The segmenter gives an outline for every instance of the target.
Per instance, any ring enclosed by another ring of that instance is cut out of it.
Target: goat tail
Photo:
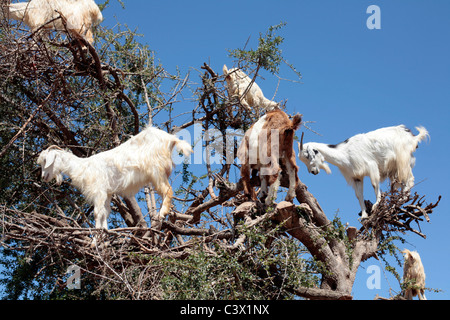
[[[298,130],[301,124],[302,119],[302,115],[301,114],[297,114],[293,117],[292,122],[292,128],[294,131]]]
[[[417,142],[418,143],[425,139],[430,139],[430,136],[427,130],[422,126],[418,127],[416,127],[416,129],[419,133],[415,136],[415,139]]]
[[[193,150],[191,146],[188,142],[181,140],[178,139],[174,141],[175,143],[176,148],[178,152],[182,152],[186,158],[187,157],[191,155],[190,154],[194,151]]]
[[[285,135],[285,139],[289,139],[291,136],[293,139],[294,133],[297,129],[298,130],[301,124],[302,119],[302,115],[300,114],[296,114],[291,121],[292,123],[291,125],[280,129],[280,134],[284,134]]]

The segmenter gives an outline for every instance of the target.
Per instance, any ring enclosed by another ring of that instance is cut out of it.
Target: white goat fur
[[[404,249],[402,252],[404,255],[404,264],[403,283],[409,282],[410,286],[406,290],[405,288],[404,297],[408,300],[412,300],[413,296],[418,296],[420,300],[427,300],[424,293],[425,285],[425,279],[426,277],[423,265],[421,261],[420,255],[415,251],[409,251],[408,249]]]
[[[379,184],[389,177],[393,188],[401,187],[402,191],[407,192],[414,186],[414,177],[412,172],[415,162],[413,154],[417,147],[419,142],[429,136],[427,130],[422,127],[415,127],[420,132],[416,137],[404,125],[382,128],[368,133],[356,135],[337,145],[310,142],[303,145],[299,143],[299,158],[307,167],[310,173],[318,174],[322,168],[328,173],[332,172],[325,161],[337,166],[347,181],[354,189],[362,210],[362,219],[368,218],[363,195],[363,180],[365,176],[369,176],[376,195],[376,202],[373,207],[374,210],[379,203],[381,196]]]
[[[237,68],[233,68],[229,70],[225,64],[223,67],[223,73],[226,79],[228,92],[230,97],[234,96],[238,96],[240,102],[247,110],[251,110],[251,107],[256,108],[262,108],[266,111],[270,111],[278,107],[278,103],[265,98],[263,93],[257,83],[252,81],[243,71]]]
[[[57,19],[50,24],[46,25],[49,21],[59,17],[60,13],[67,19],[67,28],[76,32],[84,36],[89,43],[93,44],[93,35],[90,27],[100,23],[103,19],[102,13],[99,8],[93,0],[32,0],[28,2],[11,3],[5,10],[8,18],[22,21],[34,31],[43,26],[47,29],[64,30],[61,19]],[[4,14],[1,9],[0,11],[0,16]]]
[[[166,132],[153,127],[148,127],[139,134],[113,149],[93,155],[87,158],[80,158],[53,145],[40,153],[37,163],[42,166],[42,179],[47,182],[55,178],[59,185],[63,179],[63,173],[70,177],[73,185],[80,189],[90,203],[94,205],[95,227],[107,229],[107,218],[111,210],[110,205],[112,195],[117,194],[129,197],[133,196],[145,185],[151,184],[163,200],[159,214],[162,219],[169,213],[172,199],[172,190],[168,179],[173,169],[172,152],[174,146],[187,157],[192,151],[191,145]]]

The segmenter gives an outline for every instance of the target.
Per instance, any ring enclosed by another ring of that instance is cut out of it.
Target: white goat
[[[233,68],[229,70],[225,64],[223,67],[223,73],[226,79],[228,92],[230,97],[237,96],[240,102],[247,110],[251,110],[251,107],[256,108],[262,108],[266,111],[270,111],[274,109],[279,107],[279,104],[264,97],[263,93],[259,86],[254,82],[241,70],[237,68]]]
[[[331,171],[326,162],[332,163],[338,167],[346,180],[354,189],[362,210],[362,220],[368,217],[364,203],[363,188],[363,180],[365,176],[369,176],[376,195],[376,202],[373,207],[373,211],[380,201],[381,195],[379,184],[389,177],[393,188],[401,187],[402,191],[407,192],[414,186],[414,177],[411,171],[416,161],[412,154],[418,146],[419,142],[429,136],[427,130],[422,127],[415,127],[420,133],[415,137],[411,131],[401,124],[400,126],[382,128],[368,133],[356,135],[337,145],[329,145],[321,143],[307,143],[303,145],[303,134],[299,148],[299,158],[307,167],[309,172],[316,175],[323,169],[329,174]]]
[[[107,218],[111,210],[110,205],[112,195],[117,194],[130,197],[135,195],[141,188],[148,184],[152,184],[158,194],[162,197],[163,201],[159,214],[162,219],[169,213],[173,192],[168,180],[173,168],[172,153],[174,146],[187,157],[192,151],[191,145],[185,141],[180,140],[175,136],[153,127],[148,127],[141,132],[116,148],[85,158],[80,158],[53,145],[40,153],[37,163],[42,166],[42,179],[47,182],[55,178],[59,185],[63,179],[63,173],[70,177],[73,185],[80,189],[90,203],[94,205],[95,227],[107,229]]]
[[[99,8],[93,0],[31,0],[27,2],[12,3],[5,9],[7,17],[16,20],[22,21],[34,31],[43,26],[47,29],[64,30],[61,19],[56,19],[51,23],[47,23],[56,18],[61,14],[67,19],[67,27],[69,31],[73,30],[85,37],[89,43],[93,44],[93,36],[91,27],[100,23],[104,19]],[[3,10],[0,10],[0,18],[3,14]]]
[[[425,279],[426,277],[423,265],[421,261],[420,255],[415,251],[412,252],[405,248],[402,252],[404,255],[404,264],[403,283],[409,286],[405,289],[404,296],[407,300],[412,300],[413,297],[418,295],[419,300],[427,300],[424,293],[425,285]]]

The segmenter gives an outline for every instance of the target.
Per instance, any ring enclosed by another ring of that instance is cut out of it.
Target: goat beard
[[[62,184],[63,180],[63,175],[61,173],[57,173],[55,177],[56,183],[58,186]]]
[[[325,172],[328,174],[331,174],[331,170],[328,165],[327,163],[323,163],[321,166],[322,169],[326,171]]]

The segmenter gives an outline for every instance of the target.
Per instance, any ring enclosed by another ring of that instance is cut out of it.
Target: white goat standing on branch
[[[420,255],[415,251],[409,251],[408,249],[404,249],[402,252],[404,255],[404,266],[403,283],[409,286],[405,289],[404,296],[407,300],[412,300],[413,297],[418,295],[419,300],[427,300],[424,293],[425,285],[425,279],[426,277],[423,265],[421,261]]]
[[[372,210],[376,208],[381,198],[380,183],[389,177],[393,189],[401,187],[402,191],[407,192],[414,186],[414,177],[412,172],[415,162],[413,153],[417,148],[419,142],[429,136],[427,130],[422,127],[415,127],[420,133],[415,137],[411,131],[404,126],[398,126],[382,128],[368,133],[356,135],[337,145],[332,145],[311,142],[303,145],[303,133],[299,149],[299,158],[307,167],[309,172],[316,175],[323,169],[329,174],[331,171],[326,161],[337,166],[347,181],[354,189],[362,210],[362,219],[368,218],[363,193],[363,180],[365,176],[369,176],[376,195],[376,201]]]
[[[66,18],[68,31],[73,31],[85,37],[89,43],[93,44],[93,35],[91,27],[100,23],[103,19],[102,13],[99,8],[93,0],[32,0],[28,2],[20,2],[11,4],[5,8],[7,18],[22,21],[31,28],[33,32],[42,27],[61,31],[65,30],[64,26],[61,19],[57,19],[61,14]],[[0,10],[0,19],[3,15],[3,10]]]
[[[110,205],[112,195],[117,194],[128,197],[134,196],[145,185],[152,184],[158,194],[162,197],[163,201],[159,214],[162,219],[169,213],[173,194],[171,186],[168,179],[173,169],[172,152],[174,147],[188,157],[192,152],[192,146],[187,142],[179,139],[173,135],[153,127],[148,127],[141,132],[116,148],[85,158],[80,158],[53,145],[40,153],[37,163],[42,166],[42,179],[47,182],[55,178],[59,185],[63,179],[63,173],[70,177],[73,185],[80,189],[90,203],[94,205],[95,227],[108,229],[107,218],[111,210]]]
[[[237,96],[241,104],[249,111],[253,108],[262,108],[266,111],[270,111],[274,109],[279,107],[278,103],[277,103],[266,98],[263,93],[259,86],[254,82],[241,70],[237,68],[233,68],[229,70],[225,64],[223,67],[223,73],[226,79],[228,92],[230,97]]]

